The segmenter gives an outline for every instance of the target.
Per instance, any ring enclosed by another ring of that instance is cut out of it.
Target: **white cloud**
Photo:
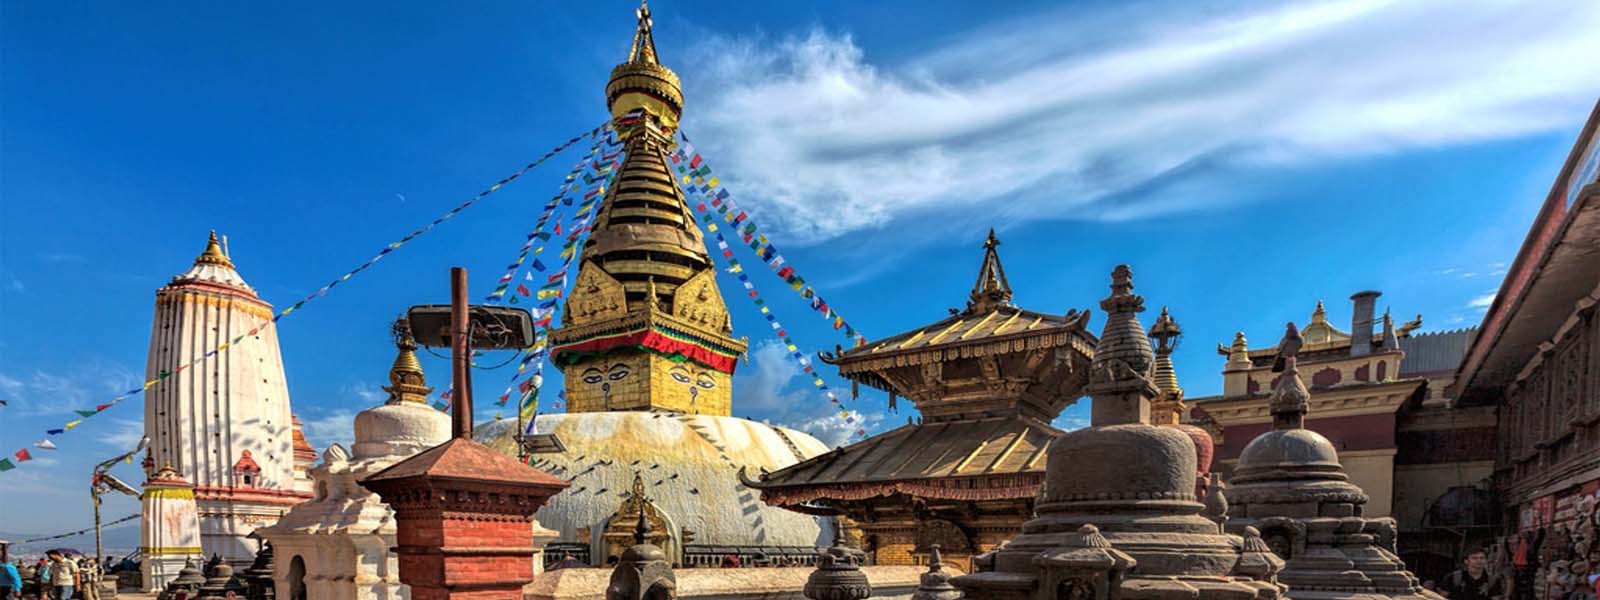
[[[748,353],[750,368],[744,371],[749,374],[739,377],[734,388],[734,406],[738,411],[751,410],[761,412],[782,410],[804,401],[808,395],[802,392],[784,392],[788,383],[801,375],[801,371],[783,345],[775,340],[761,340]]]
[[[144,435],[144,425],[142,420],[117,418],[110,420],[110,431],[98,434],[97,440],[104,445],[117,450],[121,453],[133,449]]]
[[[1137,16],[1055,9],[996,25],[896,64],[875,63],[848,33],[820,31],[779,40],[711,36],[682,61],[691,99],[685,128],[735,192],[761,210],[757,217],[797,241],[817,241],[903,219],[933,217],[984,205],[998,222],[1028,218],[1130,219],[1216,207],[1251,195],[1240,169],[1269,168],[1525,135],[1576,126],[1592,105],[1600,81],[1600,39],[1600,2],[1535,2],[1299,2],[1220,14],[1212,7],[1179,5]],[[1106,34],[1107,21],[1117,24],[1116,35]]]
[[[363,408],[379,405],[387,401],[390,395],[382,390],[383,385],[362,382],[344,385],[340,391],[343,396],[355,398]]]
[[[1485,310],[1492,305],[1497,295],[1497,292],[1492,291],[1473,298],[1468,302],[1467,306],[1474,309]]]
[[[846,413],[835,412],[794,423],[788,426],[809,434],[831,447],[844,446],[860,430],[874,431],[883,419],[883,414],[863,414],[853,410]]]
[[[316,449],[324,449],[333,443],[339,443],[348,449],[353,444],[353,422],[357,411],[346,409],[313,409],[309,412],[300,416],[303,432],[309,443]]]

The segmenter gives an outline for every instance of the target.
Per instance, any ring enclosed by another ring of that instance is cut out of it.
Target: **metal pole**
[[[91,493],[94,515],[94,520],[96,547],[96,566],[98,567],[104,564],[103,555],[103,548],[101,522],[101,512],[100,508],[101,502],[100,495],[94,490],[92,485]]]
[[[451,318],[452,354],[453,438],[470,438],[473,430],[472,415],[472,396],[470,378],[470,352],[469,335],[470,319],[468,302],[467,271],[461,267],[451,267]]]

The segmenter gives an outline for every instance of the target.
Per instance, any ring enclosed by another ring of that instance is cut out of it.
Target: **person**
[[[78,569],[73,561],[69,560],[58,550],[49,550],[46,555],[51,560],[49,572],[49,583],[52,600],[72,600],[78,583]]]
[[[1504,590],[1500,578],[1491,577],[1486,571],[1487,555],[1483,550],[1472,550],[1463,560],[1463,568],[1455,571],[1446,576],[1439,584],[1437,592],[1451,600],[1501,600],[1504,596]]]
[[[9,600],[15,595],[20,595],[22,592],[22,583],[21,576],[16,567],[8,561],[0,560],[0,600]]]
[[[90,558],[86,557],[79,560],[80,576],[80,585],[83,600],[99,600],[99,573],[96,562]]]
[[[34,568],[34,593],[42,600],[48,600],[50,585],[49,570],[50,572],[50,564],[48,560],[44,558],[40,558]]]

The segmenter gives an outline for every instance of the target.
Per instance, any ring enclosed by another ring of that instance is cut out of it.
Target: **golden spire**
[[[229,257],[223,251],[214,228],[210,233],[207,246],[203,253],[196,258],[195,264],[213,264],[233,268],[234,266]]]
[[[1151,406],[1151,424],[1176,424],[1180,422],[1185,408],[1183,402],[1184,391],[1179,384],[1171,356],[1183,331],[1170,314],[1167,307],[1163,307],[1160,314],[1150,327],[1147,333],[1154,343],[1154,372],[1153,381],[1160,392],[1160,396]]]
[[[1322,300],[1318,299],[1317,303],[1311,318],[1311,323],[1326,323],[1326,314],[1324,305]]]
[[[410,402],[426,404],[426,398],[434,389],[427,386],[423,369],[415,353],[417,346],[411,335],[408,321],[403,317],[397,319],[393,327],[393,334],[398,352],[389,374],[390,385],[381,389],[390,394],[387,404],[395,404],[401,402]]]
[[[653,24],[647,4],[647,0],[641,0],[640,8],[635,12],[638,19],[638,25],[629,54],[628,62],[637,63],[658,64],[652,32]]]
[[[675,128],[683,106],[683,100],[680,81],[675,73],[659,63],[652,30],[653,24],[648,6],[643,1],[637,13],[638,23],[632,41],[627,60],[613,69],[606,91],[607,103],[615,119],[636,110],[641,110],[653,117],[665,130]]]
[[[997,248],[1000,243],[992,227],[984,244],[985,255],[967,305],[967,314],[990,311],[1002,306],[1009,306],[1012,296],[1012,292],[997,253]]]
[[[1229,349],[1228,358],[1228,363],[1241,363],[1247,367],[1250,363],[1247,342],[1245,335],[1242,331],[1238,331]]]

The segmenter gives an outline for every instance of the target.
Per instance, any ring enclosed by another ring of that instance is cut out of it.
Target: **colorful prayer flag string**
[[[755,285],[739,266],[738,261],[731,256],[731,252],[720,254],[713,252],[712,257],[718,257],[730,266],[725,270],[736,275],[752,302],[768,323],[775,338],[781,342],[789,355],[800,367],[803,373],[810,377],[812,384],[840,409],[839,415],[849,425],[855,425],[857,420],[854,413],[845,407],[844,402],[830,389],[811,363],[809,358],[799,351],[798,346],[766,301],[761,296]],[[726,247],[727,241],[723,234],[715,228],[714,224],[707,223],[707,228],[717,241],[719,247]],[[865,429],[857,427],[854,438],[865,437]],[[706,214],[703,203],[699,208],[702,214]]]
[[[726,187],[721,187],[720,178],[714,175],[707,161],[695,151],[692,144],[680,129],[679,138],[683,141],[669,158],[680,175],[679,184],[686,194],[700,197],[694,208],[702,214],[707,230],[714,233],[718,232],[717,215],[757,256],[813,309],[830,321],[833,329],[840,331],[857,346],[866,344],[866,340],[834,307],[827,303],[815,289],[807,283],[754,222],[746,210],[741,210]],[[719,234],[718,252],[725,258],[732,260],[731,244]],[[735,262],[733,272],[742,273],[742,267]],[[718,215],[710,214],[714,209]]]
[[[69,422],[58,428],[46,430],[47,435],[60,435],[82,423],[83,419],[90,418],[123,401],[147,391],[165,379],[203,362],[256,335],[266,327],[274,326],[278,321],[299,309],[308,302],[324,295],[340,284],[367,269],[389,254],[453,217],[483,198],[491,194],[579,142],[620,126],[634,116],[626,115],[614,124],[608,121],[558,145],[538,158],[484,189],[427,224],[388,244],[366,261],[277,313],[269,320],[263,321],[245,333],[217,346],[191,361],[171,371],[160,371],[156,376],[98,406],[93,410],[74,410],[81,418]],[[8,471],[20,464],[33,459],[26,447],[14,453],[16,464],[9,459],[0,459],[0,472]]]

